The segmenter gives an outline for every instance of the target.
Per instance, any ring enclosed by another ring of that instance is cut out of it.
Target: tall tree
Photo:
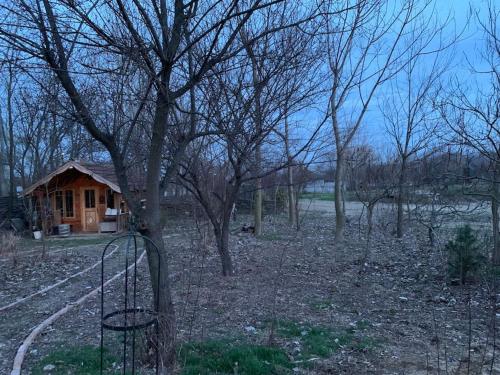
[[[277,33],[270,34],[266,31],[276,29],[289,22],[287,18],[289,14],[300,13],[301,5],[288,2],[284,2],[277,12],[275,8],[268,8],[261,12],[261,17],[255,18],[243,27],[240,34],[251,69],[251,82],[253,89],[252,120],[257,132],[267,133],[258,129],[265,128],[270,111],[268,103],[264,102],[264,98],[271,87],[279,82],[281,96],[287,99],[279,110],[290,115],[297,111],[297,106],[304,106],[314,93],[318,80],[314,69],[318,67],[319,61],[315,55],[317,47],[315,41],[318,28],[314,23],[296,28],[290,28]],[[254,197],[254,220],[255,234],[260,235],[262,230],[263,200],[263,189],[261,175],[265,159],[263,155],[264,138],[256,145],[254,163],[255,188]],[[290,150],[288,121],[290,116],[285,115],[285,137],[288,133],[288,141],[285,140],[285,146]],[[255,40],[255,34],[266,33],[266,37]],[[334,13],[344,13],[344,8],[337,8]],[[280,80],[269,81],[272,77],[280,75]],[[287,175],[291,178],[291,169]]]
[[[16,88],[19,78],[19,73],[16,64],[16,52],[10,48],[5,51],[2,67],[4,80],[2,84],[5,95],[5,101],[4,105],[5,111],[0,111],[0,125],[3,127],[1,132],[4,137],[0,140],[3,144],[0,150],[3,151],[3,157],[0,156],[0,161],[4,161],[1,170],[7,178],[1,185],[7,185],[8,205],[7,215],[9,219],[12,217],[16,194],[15,169],[15,154],[16,150],[15,133],[15,125],[18,115],[15,110]],[[8,175],[5,173],[6,165],[8,168]]]
[[[289,147],[287,157],[282,157],[282,152],[276,152],[277,157],[265,159],[258,155],[257,149],[275,150],[281,148],[281,142],[272,142],[272,135],[277,134],[281,137],[278,127],[288,115],[293,115],[309,102],[315,93],[315,86],[311,84],[301,84],[307,79],[309,70],[304,68],[309,54],[309,36],[301,35],[299,30],[293,28],[280,31],[266,37],[267,43],[275,47],[259,54],[259,68],[261,80],[259,85],[255,85],[255,73],[256,59],[248,55],[248,50],[216,68],[212,69],[210,78],[200,85],[199,96],[205,98],[205,104],[199,107],[197,116],[190,114],[191,121],[199,121],[207,132],[204,138],[197,141],[189,149],[188,156],[179,173],[182,182],[200,203],[212,225],[222,265],[222,273],[226,276],[232,275],[234,270],[229,247],[229,231],[230,217],[242,184],[254,182],[288,165],[289,160],[306,149],[312,138],[306,140],[293,151]],[[260,158],[267,161],[256,171],[255,162]],[[249,42],[248,34],[241,33],[243,43]],[[285,24],[281,16],[273,25]],[[257,100],[259,116],[257,122],[255,115]],[[295,80],[291,80],[291,76],[296,76]],[[311,125],[317,128],[321,125]]]
[[[444,44],[444,38],[442,34],[445,24],[433,25],[426,21],[424,26],[426,30],[425,34],[421,31],[421,26],[417,24],[418,30],[418,38],[414,35],[415,29],[410,30],[405,39],[408,45],[407,52],[410,57],[402,69],[390,82],[390,88],[385,98],[381,100],[380,109],[383,115],[387,133],[392,140],[398,157],[399,165],[396,200],[397,208],[396,233],[398,238],[402,238],[404,231],[404,215],[403,204],[408,199],[406,186],[408,163],[422,152],[426,152],[436,139],[439,121],[439,116],[433,105],[433,101],[439,93],[441,85],[440,79],[447,70],[447,62],[444,51],[451,43]]]
[[[148,246],[148,259],[153,289],[160,292],[157,302],[161,331],[160,336],[161,372],[165,373],[174,364],[175,313],[171,295],[166,249],[163,242],[160,218],[160,199],[163,181],[176,170],[178,160],[190,142],[198,136],[197,129],[188,126],[173,129],[171,119],[177,101],[202,80],[210,70],[243,48],[237,41],[237,36],[256,10],[273,6],[277,1],[253,0],[238,8],[238,2],[218,2],[214,4],[199,1],[161,0],[147,3],[137,0],[118,0],[111,2],[103,2],[56,0],[14,0],[0,7],[1,17],[12,22],[0,25],[0,39],[7,45],[23,54],[23,59],[36,59],[52,72],[70,100],[79,123],[107,150],[114,165],[120,188],[129,207],[138,217],[142,233],[150,237],[160,247],[160,260],[153,256],[153,250]],[[130,190],[131,163],[131,140],[149,140],[144,157],[147,210],[141,209],[139,200]],[[103,121],[101,111],[93,111],[94,106],[111,104],[113,96],[134,104],[119,120],[111,123]],[[196,59],[192,74],[185,75],[187,55],[190,50],[196,51]],[[165,165],[163,156],[168,141],[171,164]],[[94,93],[107,94],[98,104]],[[120,88],[121,77],[125,77],[125,92]],[[251,40],[258,40],[264,34],[255,34]],[[156,275],[159,266],[162,270],[160,280]],[[273,29],[265,31],[264,35],[271,33]]]
[[[488,161],[486,173],[480,173],[470,176],[465,176],[469,182],[475,180],[477,189],[468,192],[488,198],[491,205],[491,217],[493,245],[492,258],[493,264],[500,265],[500,140],[500,127],[499,123],[500,109],[500,37],[498,22],[500,10],[494,1],[489,1],[485,16],[477,10],[475,17],[480,30],[484,34],[485,47],[479,58],[474,64],[469,64],[471,81],[470,85],[465,85],[460,77],[456,77],[450,84],[451,89],[446,91],[436,103],[444,121],[455,136],[450,142],[457,142],[462,146],[474,151],[477,158]]]
[[[403,47],[399,48],[407,30],[422,12],[429,7],[431,1],[426,0],[422,2],[415,0],[402,2],[399,8],[395,8],[393,2],[382,0],[346,0],[341,2],[333,1],[325,2],[324,22],[325,26],[325,57],[328,69],[330,93],[327,108],[331,121],[336,153],[335,184],[336,239],[343,241],[345,222],[342,187],[345,173],[346,153],[359,130],[375,93],[383,83],[389,79],[408,61],[407,50]],[[349,10],[332,18],[331,12],[339,6]],[[415,31],[416,38],[425,31],[423,27]]]

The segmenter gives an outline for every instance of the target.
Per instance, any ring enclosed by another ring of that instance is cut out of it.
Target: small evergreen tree
[[[454,240],[450,240],[446,246],[446,249],[448,253],[448,264],[449,274],[452,280],[459,280],[462,286],[465,282],[468,274],[472,273],[478,270],[484,260],[484,256],[480,252],[480,246],[477,238],[469,225],[466,225],[458,228],[457,234]]]

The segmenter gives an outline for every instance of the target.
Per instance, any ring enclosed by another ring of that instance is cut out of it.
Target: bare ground
[[[402,240],[395,240],[390,232],[391,214],[381,212],[371,244],[367,247],[363,223],[353,216],[348,224],[345,244],[339,244],[332,239],[334,217],[331,213],[309,212],[304,215],[301,229],[298,233],[288,227],[284,217],[266,218],[264,235],[257,239],[236,229],[231,239],[236,275],[230,278],[221,277],[219,262],[214,248],[202,240],[192,221],[184,221],[169,225],[168,232],[177,234],[165,238],[171,259],[170,269],[178,318],[179,341],[183,342],[210,338],[241,337],[262,344],[267,343],[269,334],[267,322],[274,319],[339,328],[356,327],[358,322],[364,322],[359,334],[372,344],[365,347],[346,345],[329,358],[319,359],[306,369],[298,367],[295,372],[315,374],[425,374],[450,373],[482,373],[500,373],[496,363],[492,363],[491,324],[495,319],[487,281],[479,276],[467,287],[447,285],[445,256],[440,250],[428,248],[424,234],[419,228],[411,228]],[[0,312],[0,374],[9,373],[15,353],[22,340],[36,324],[100,283],[100,268],[96,269],[64,285],[7,311]],[[103,246],[83,246],[68,254],[56,253],[41,261],[24,260],[14,271],[10,262],[0,263],[0,272],[2,305],[77,271],[76,267],[84,268],[99,258]],[[34,364],[49,352],[62,347],[99,343],[99,298],[92,298],[82,308],[76,308],[59,320],[39,338],[31,348],[24,369],[27,374]],[[121,284],[117,283],[107,296],[111,304],[120,301],[119,293]],[[282,340],[279,344],[292,353],[293,342]],[[109,271],[120,271],[121,264],[117,260]],[[364,266],[361,260],[368,247],[369,255]],[[142,278],[141,290],[147,291],[146,278]]]

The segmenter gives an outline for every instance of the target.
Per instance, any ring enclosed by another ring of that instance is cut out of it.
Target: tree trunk
[[[15,159],[14,155],[15,153],[14,130],[13,110],[12,106],[13,84],[13,73],[11,65],[9,68],[9,76],[7,88],[7,111],[9,138],[8,162],[9,166],[9,189],[8,212],[8,218],[11,219],[13,214],[14,201],[16,197],[14,175],[15,163]]]
[[[337,159],[335,175],[335,198],[334,196],[335,204],[336,225],[335,232],[335,237],[337,241],[343,241],[344,237],[345,217],[343,207],[342,189],[342,185],[344,170],[344,166],[343,155],[340,151],[337,154]]]
[[[296,212],[294,191],[293,182],[293,170],[292,165],[293,159],[291,156],[290,149],[289,130],[288,117],[289,116],[285,115],[285,146],[287,158],[287,184],[288,206],[288,220],[290,225],[295,227],[297,218],[296,217]],[[284,110],[287,111],[287,109]]]
[[[221,227],[214,227],[214,233],[216,238],[217,248],[220,256],[222,267],[222,272],[223,276],[232,276],[234,273],[231,256],[229,250],[229,218],[227,221],[224,217]]]
[[[160,335],[159,349],[160,353],[161,374],[172,371],[175,361],[175,335],[176,329],[175,312],[171,294],[166,249],[163,242],[160,215],[160,183],[161,165],[167,115],[169,106],[168,101],[160,92],[158,95],[149,154],[146,182],[146,209],[139,213],[145,224],[145,234],[149,236],[158,247],[160,252],[160,260],[156,260],[151,248],[146,247],[148,251],[149,268],[155,296],[160,295],[157,304],[159,317]],[[160,279],[158,280],[158,267],[160,267]]]
[[[500,181],[498,181],[500,166],[496,166],[494,170],[493,177],[493,187],[491,207],[492,211],[492,219],[493,241],[493,252],[492,261],[495,266],[500,266],[500,217],[499,213],[500,199]]]
[[[256,185],[254,215],[254,221],[255,235],[259,236],[262,231],[262,181],[261,177],[258,177],[261,173],[262,154],[261,147],[262,138],[256,142],[258,142],[255,149],[255,163]],[[263,86],[258,70],[257,61],[250,45],[247,45],[247,51],[252,63],[252,73],[253,85],[255,93],[255,108],[254,119],[257,135],[261,135],[263,123],[261,103],[261,97]]]
[[[404,212],[403,208],[404,198],[404,187],[406,171],[406,157],[403,156],[402,161],[400,173],[398,181],[397,207],[397,238],[402,238],[403,234],[403,229]]]
[[[255,235],[258,236],[261,234],[262,230],[262,180],[260,177],[256,179],[254,209],[254,221]],[[256,153],[256,165],[257,173],[260,173],[260,167],[261,153],[260,146],[257,146]]]
[[[342,201],[342,210],[344,218],[346,223],[350,222],[349,221],[346,214],[346,200],[345,202],[346,192],[345,183],[343,180],[341,193]]]
[[[371,237],[373,226],[373,212],[376,204],[370,203],[367,206],[367,223],[368,227],[367,232],[367,239],[369,242]]]
[[[294,191],[293,184],[293,172],[291,167],[290,164],[287,168],[287,178],[288,206],[288,219],[289,223],[293,228],[296,224],[296,208]]]
[[[296,230],[299,231],[300,229],[300,214],[299,199],[296,198],[294,204],[295,202],[295,216]],[[300,186],[295,190],[294,191],[294,196],[296,197],[300,196],[301,190]]]
[[[363,256],[361,260],[359,271],[358,273],[361,274],[365,272],[368,259],[370,255],[371,237],[373,226],[373,212],[375,207],[376,201],[374,202],[368,202],[367,207],[367,227],[368,225],[366,243]]]
[[[14,177],[15,164],[14,157],[14,143],[13,124],[9,124],[9,190],[8,213],[8,217],[12,219],[13,213],[14,202],[16,198],[15,184]]]
[[[168,374],[173,367],[175,360],[175,342],[176,324],[175,311],[171,295],[167,257],[166,251],[162,236],[161,226],[159,225],[147,229],[142,233],[150,238],[158,248],[160,257],[158,260],[155,250],[151,244],[146,242],[146,247],[149,270],[155,299],[155,304],[158,310],[159,332],[159,339],[158,346],[160,362],[160,374]],[[159,211],[159,209],[152,209],[148,208],[148,211]],[[155,212],[150,216],[156,216]],[[158,280],[158,269],[160,273]]]
[[[431,208],[431,212],[429,221],[428,232],[428,237],[431,248],[434,248],[435,242],[435,235],[436,217],[435,200],[435,196],[434,196],[432,201]]]
[[[8,163],[7,150],[7,136],[6,138],[2,112],[0,108],[0,196],[5,196],[8,194],[9,190],[7,174],[6,167]]]

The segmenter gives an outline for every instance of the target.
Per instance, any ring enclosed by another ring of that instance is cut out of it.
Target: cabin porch
[[[75,169],[69,169],[38,186],[29,193],[32,215],[32,225],[47,235],[57,235],[61,224],[69,224],[71,233],[92,233],[121,232],[127,227],[128,219],[128,211],[121,194],[108,185],[97,180]]]

